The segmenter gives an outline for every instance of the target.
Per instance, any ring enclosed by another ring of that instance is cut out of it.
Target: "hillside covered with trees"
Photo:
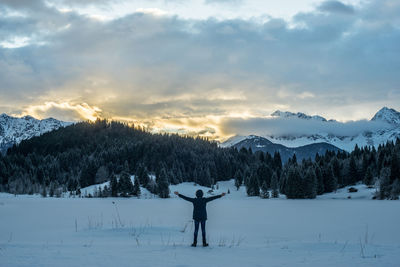
[[[44,196],[59,196],[63,192],[70,191],[74,194],[79,194],[80,188],[110,180],[110,187],[98,194],[103,197],[112,196],[140,196],[140,185],[164,198],[169,196],[169,185],[184,182],[191,182],[210,187],[217,182],[234,178],[236,187],[245,185],[249,196],[277,197],[280,192],[291,198],[314,198],[320,194],[334,191],[338,188],[362,181],[368,185],[379,185],[378,199],[397,198],[400,193],[400,141],[390,142],[376,149],[368,147],[360,148],[356,147],[351,154],[343,151],[328,152],[324,155],[317,155],[314,161],[310,159],[298,162],[295,156],[283,165],[279,153],[271,154],[260,152],[254,153],[248,149],[220,148],[216,143],[200,138],[186,137],[173,134],[152,134],[142,129],[128,126],[118,122],[101,120],[94,122],[82,122],[44,134],[25,141],[9,149],[6,155],[0,157],[0,191],[18,194],[29,194],[40,193]],[[134,184],[130,179],[130,175],[135,175]]]

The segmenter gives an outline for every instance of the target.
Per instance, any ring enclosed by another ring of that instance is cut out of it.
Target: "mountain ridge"
[[[272,142],[266,138],[257,136],[251,136],[251,138],[245,139],[232,146],[239,150],[242,148],[251,149],[253,152],[260,151],[274,155],[275,152],[279,152],[283,163],[289,161],[287,160],[295,155],[298,161],[309,158],[314,159],[317,153],[322,156],[327,151],[332,151],[336,152],[342,150],[330,144],[321,142],[322,143],[317,143],[291,148],[280,144],[276,144]]]
[[[35,136],[38,136],[45,133],[59,128],[68,126],[72,124],[72,122],[66,122],[55,119],[50,117],[42,120],[37,119],[29,115],[21,117],[15,117],[2,113],[0,116],[0,153],[3,153],[7,151],[7,149],[15,144],[19,144],[23,140],[29,139]]]
[[[400,124],[400,112],[398,112],[394,109],[392,108],[384,107],[378,111],[373,117],[371,120],[372,121],[378,121],[378,120],[386,122],[390,124]]]
[[[286,118],[295,117],[302,119],[311,120],[316,120],[325,122],[327,121],[324,117],[317,115],[308,115],[304,113],[301,112],[293,113],[294,112],[276,110],[276,111],[271,114],[272,117],[282,117]]]
[[[358,146],[372,146],[377,147],[381,144],[400,138],[400,112],[397,112],[394,108],[383,107],[369,120],[364,123],[372,123],[376,127],[369,127],[374,130],[365,130],[353,135],[344,135],[334,134],[327,132],[317,131],[312,134],[292,134],[288,132],[281,134],[254,134],[251,136],[258,136],[263,137],[276,144],[280,144],[290,148],[294,148],[317,143],[327,143],[346,151],[351,151],[357,143]],[[300,112],[296,113],[285,111],[281,111],[277,110],[271,114],[271,119],[280,119],[284,121],[289,120],[299,120],[314,121],[319,125],[335,127],[333,123],[340,123],[335,120],[327,120],[323,117],[318,115],[311,116]],[[233,146],[242,141],[250,137],[246,135],[236,135],[224,141],[220,146],[225,147]],[[377,128],[381,123],[385,127],[378,127]]]

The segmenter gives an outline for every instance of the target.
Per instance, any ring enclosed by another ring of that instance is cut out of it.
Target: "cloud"
[[[158,8],[140,8],[135,10],[137,11],[136,12],[140,13],[153,15],[156,16],[163,16],[168,14],[168,12]]]
[[[26,37],[15,37],[12,39],[7,40],[9,41],[4,41],[0,42],[0,46],[6,48],[17,48],[29,45],[30,38]]]
[[[316,97],[315,96],[313,93],[305,91],[305,92],[300,93],[298,96],[300,99],[312,98]]]
[[[318,7],[318,10],[325,12],[339,13],[346,14],[354,14],[355,10],[353,6],[351,5],[347,5],[339,1],[335,1],[335,0],[332,1],[328,0],[330,1],[325,1],[321,3]]]
[[[42,117],[53,114],[70,119],[94,117],[98,115],[108,118],[123,118],[177,130],[184,128],[197,133],[212,127],[207,134],[222,136],[221,129],[231,129],[230,123],[220,128],[218,120],[212,121],[209,117],[229,118],[234,114],[262,118],[279,108],[318,114],[344,120],[370,117],[384,105],[399,109],[400,62],[400,6],[394,0],[370,1],[354,8],[353,16],[343,16],[344,9],[339,2],[325,2],[312,12],[299,13],[289,22],[279,18],[257,19],[184,19],[177,16],[160,16],[150,12],[134,12],[124,17],[103,21],[73,11],[63,12],[42,1],[1,1],[0,10],[7,14],[19,12],[21,16],[0,16],[0,40],[0,104],[1,109],[18,114],[29,112]],[[100,111],[88,109],[90,115],[80,114],[75,106],[85,102],[90,108],[97,107]],[[190,126],[189,118],[199,118],[197,127]],[[73,108],[61,107],[59,103],[72,103]],[[13,40],[26,40],[19,47]],[[47,108],[46,103],[56,103]]]
[[[311,120],[307,120],[295,118],[250,118],[246,119],[236,118],[226,118],[221,123],[221,128],[224,135],[231,135],[235,134],[244,135],[248,135],[252,134],[259,135],[275,135],[300,136],[327,133],[337,136],[356,136],[361,133],[393,127],[383,122],[371,121],[363,120],[346,122],[330,121],[326,122]]]
[[[41,119],[53,117],[66,121],[89,120],[93,121],[97,119],[102,117],[100,108],[94,106],[90,106],[86,103],[78,104],[74,104],[66,102],[61,103],[51,102],[47,102],[42,105],[34,105],[26,107],[22,114],[15,114],[21,116],[30,115],[36,118]]]
[[[91,5],[96,6],[100,5],[105,6],[110,6],[108,5],[119,3],[123,1],[121,0],[87,0],[83,1],[79,0],[57,0],[53,2],[55,2],[58,4],[60,4],[68,6],[89,6]]]
[[[242,4],[243,0],[204,0],[204,3],[207,4],[228,4],[235,5]]]

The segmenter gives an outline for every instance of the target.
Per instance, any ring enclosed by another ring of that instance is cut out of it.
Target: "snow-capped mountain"
[[[4,152],[10,147],[14,144],[18,144],[23,140],[31,138],[59,128],[67,126],[73,124],[70,122],[66,122],[57,120],[53,118],[49,118],[41,120],[36,119],[30,116],[25,116],[20,118],[9,116],[6,114],[0,114],[0,152]]]
[[[283,112],[279,110],[277,110],[270,115],[273,117],[278,117],[289,118],[293,118],[293,117],[302,119],[311,120],[324,121],[324,122],[328,121],[326,119],[322,117],[317,115],[311,116],[305,114],[300,112],[296,113],[288,112]]]
[[[278,134],[257,134],[276,144],[280,144],[292,148],[318,143],[327,143],[347,151],[352,151],[357,143],[358,146],[377,146],[400,137],[400,112],[390,108],[384,107],[375,114],[371,120],[361,122],[354,122],[350,125],[333,120],[327,120],[319,115],[311,116],[301,113],[297,113],[277,111],[271,114],[271,120],[280,120],[280,122],[286,122],[291,123],[295,122],[300,126],[302,119],[308,127],[316,126],[316,129],[307,129],[307,133],[301,134],[298,133],[294,134],[289,132],[283,133],[284,129]],[[235,145],[244,140],[251,138],[250,136],[245,136],[237,135],[230,138],[221,144],[222,147],[227,147]],[[351,134],[346,134],[339,128],[346,128],[348,130],[353,127]]]
[[[383,108],[375,114],[371,121],[383,121],[388,123],[392,125],[399,125],[400,128],[400,112],[397,112],[396,110],[389,108],[385,107]]]
[[[310,158],[315,158],[317,153],[321,155],[325,154],[327,150],[336,152],[340,150],[340,149],[330,144],[326,143],[315,143],[297,147],[293,148],[287,147],[283,145],[274,143],[263,137],[251,135],[237,143],[232,146],[239,150],[243,147],[247,149],[251,149],[253,152],[258,151],[266,152],[272,155],[276,152],[280,152],[279,153],[283,162],[287,162],[289,158],[293,157],[295,153],[298,161]]]

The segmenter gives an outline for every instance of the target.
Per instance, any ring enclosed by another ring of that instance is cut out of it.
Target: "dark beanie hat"
[[[196,197],[200,198],[203,197],[203,191],[200,189],[196,191]]]

